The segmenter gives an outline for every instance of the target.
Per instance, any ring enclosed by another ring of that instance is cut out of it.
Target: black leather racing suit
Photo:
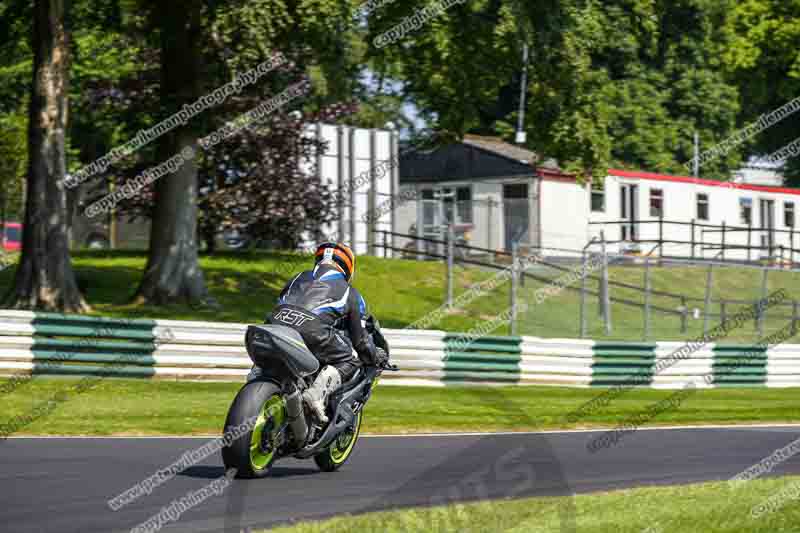
[[[344,275],[335,266],[323,264],[315,266],[314,270],[301,272],[287,284],[280,294],[277,305],[267,317],[267,322],[291,327],[300,333],[308,347],[320,361],[322,365],[333,365],[341,373],[343,382],[350,379],[357,370],[359,361],[371,365],[376,364],[376,349],[371,336],[363,327],[367,316],[366,304],[360,293],[348,283]],[[353,355],[354,348],[358,357]]]

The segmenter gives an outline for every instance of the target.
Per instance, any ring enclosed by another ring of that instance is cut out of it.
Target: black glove
[[[378,320],[371,314],[366,317],[365,322],[365,328],[368,333],[373,334],[375,330],[379,328]]]
[[[388,361],[389,357],[387,352],[380,347],[376,347],[376,366],[381,367],[385,365]]]

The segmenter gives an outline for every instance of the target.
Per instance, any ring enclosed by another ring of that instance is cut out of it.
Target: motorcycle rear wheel
[[[314,456],[314,461],[321,470],[327,472],[332,472],[337,470],[346,463],[352,452],[359,437],[362,420],[363,411],[359,411],[351,428],[345,431],[335,439],[331,445],[324,451]]]
[[[276,443],[279,429],[287,418],[285,401],[277,384],[267,381],[254,381],[245,385],[238,393],[228,413],[225,425],[225,434],[233,436],[242,435],[221,450],[226,471],[234,467],[237,471],[237,478],[261,478],[267,476],[277,455]],[[253,417],[257,417],[252,428],[244,432],[235,432],[236,427],[245,427]]]

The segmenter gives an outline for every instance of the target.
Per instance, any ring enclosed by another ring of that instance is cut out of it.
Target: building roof
[[[538,159],[538,154],[525,148],[508,143],[497,137],[481,136],[468,134],[464,136],[463,143],[480,148],[517,161],[528,164],[534,164]]]
[[[609,169],[607,175],[626,178],[683,183],[733,189],[765,192],[783,194],[800,195],[800,189],[793,188],[748,184],[698,178],[690,176],[684,176],[654,173],[650,172],[613,169]],[[563,180],[575,181],[575,177],[562,171],[549,168],[539,168],[538,173],[543,179],[564,181]]]
[[[400,183],[459,181],[472,181],[495,178],[516,177],[531,177],[536,175],[535,164],[537,156],[534,152],[505,142],[498,138],[468,135],[461,141],[442,146],[430,151],[418,151],[400,156]]]
[[[575,177],[559,169],[554,160],[546,160],[536,167],[539,157],[535,152],[506,142],[498,137],[466,135],[462,141],[453,143],[428,151],[420,151],[400,156],[400,183],[459,181],[474,181],[493,178],[526,177],[537,175],[546,180],[575,181]],[[716,187],[794,195],[800,195],[800,189],[704,179],[694,177],[615,169],[608,169],[608,175],[625,178],[686,183]]]
[[[660,181],[676,182],[734,189],[787,194],[800,195],[800,189],[749,184],[715,180],[704,179],[688,176],[680,176],[639,171],[630,171],[614,169],[609,169],[608,174],[619,177]]]

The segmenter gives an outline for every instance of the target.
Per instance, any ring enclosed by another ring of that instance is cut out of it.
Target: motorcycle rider
[[[300,333],[308,348],[319,360],[322,367],[312,386],[303,392],[303,399],[317,419],[324,424],[328,421],[325,411],[327,398],[342,384],[353,377],[361,364],[380,365],[387,355],[381,349],[376,347],[370,334],[366,331],[367,309],[365,301],[358,291],[350,285],[355,271],[355,256],[350,247],[342,243],[324,242],[317,247],[315,254],[315,268],[299,273],[286,285],[280,294],[277,305],[268,316],[266,322],[291,327]],[[247,380],[260,376],[260,369],[255,366]]]

